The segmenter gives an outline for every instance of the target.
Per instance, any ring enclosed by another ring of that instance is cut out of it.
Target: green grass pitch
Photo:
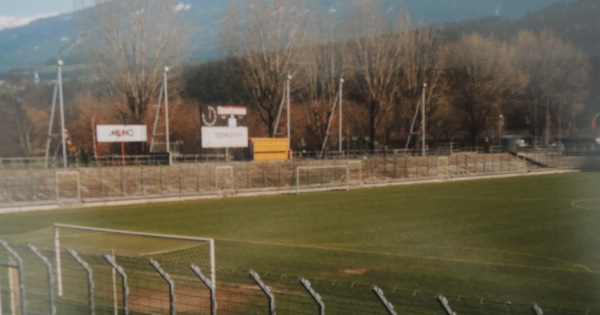
[[[600,173],[569,173],[564,174],[412,185],[333,192],[204,200],[189,202],[151,204],[132,206],[8,214],[0,215],[0,235],[14,234],[45,228],[56,222],[71,224],[162,233],[212,237],[216,239],[217,265],[222,267],[341,281],[351,281],[432,293],[498,301],[510,301],[584,310],[600,311]]]

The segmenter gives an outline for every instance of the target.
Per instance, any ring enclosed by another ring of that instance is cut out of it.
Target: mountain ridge
[[[25,72],[29,71],[42,72],[44,67],[53,66],[60,51],[66,65],[80,63],[85,59],[77,50],[74,44],[81,35],[80,26],[85,13],[81,10],[75,12],[37,20],[25,26],[0,30],[0,73],[20,68]],[[406,7],[410,10],[413,20],[432,25],[466,23],[479,19],[491,21],[495,17],[501,17],[510,21],[520,20],[522,16],[527,16],[556,5],[570,6],[574,0],[530,0],[525,2],[518,0],[483,1],[479,0],[405,0]],[[180,4],[184,17],[191,22],[192,36],[188,53],[189,58],[196,62],[204,62],[225,57],[225,51],[219,39],[219,26],[224,20],[228,0],[213,0],[208,2],[188,1]],[[319,1],[322,10],[335,11],[337,5],[339,9],[347,2],[336,0]],[[398,0],[385,0],[386,5],[392,9],[398,6]]]

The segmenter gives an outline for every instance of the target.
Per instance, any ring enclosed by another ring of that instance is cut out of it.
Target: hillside
[[[579,0],[572,2],[558,2],[540,10],[515,19],[503,17],[485,17],[468,21],[451,23],[443,26],[445,36],[450,40],[455,39],[463,33],[473,33],[492,34],[498,38],[510,38],[522,30],[530,30],[537,31],[548,29],[559,35],[562,39],[579,47],[592,56],[600,56],[600,41],[598,41],[598,30],[600,30],[600,0]]]
[[[598,35],[600,28],[600,0],[580,0],[572,2],[558,2],[538,11],[526,15],[520,18],[514,19],[503,17],[485,17],[469,21],[449,23],[442,26],[445,38],[449,40],[454,40],[464,33],[473,33],[492,34],[498,38],[511,38],[521,30],[530,30],[539,31],[548,28],[564,40],[581,49],[591,57],[592,67],[590,86],[600,86],[600,43]],[[591,105],[590,113],[600,112],[600,90],[596,88],[590,88],[590,99]]]
[[[84,16],[84,12],[78,11],[72,14],[62,15],[35,21],[28,25],[16,28],[0,30],[0,73],[17,68],[30,72],[33,68],[43,75],[43,65],[54,65],[56,57],[61,48],[72,47],[63,51],[61,57],[65,59],[66,64],[85,63],[85,57],[77,48],[78,39],[81,35],[81,20]],[[508,19],[518,18],[553,3],[566,6],[566,0],[504,0],[492,1],[470,0],[405,0],[406,6],[411,12],[414,20],[434,25],[471,20],[487,16],[499,16]],[[211,60],[224,56],[224,50],[219,40],[220,26],[223,22],[228,1],[226,0],[197,1],[187,1],[191,4],[182,5],[183,14],[190,23],[192,37],[190,44],[189,59],[200,62]],[[350,2],[342,0],[321,0],[319,9],[330,14],[342,14]],[[385,0],[390,10],[399,10],[398,0]]]

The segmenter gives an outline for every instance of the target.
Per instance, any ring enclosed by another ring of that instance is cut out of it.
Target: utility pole
[[[158,101],[156,107],[156,111],[154,121],[153,128],[150,145],[150,152],[154,152],[154,143],[155,137],[160,136],[165,136],[165,150],[168,155],[168,165],[172,165],[172,159],[170,147],[169,117],[168,89],[168,77],[169,67],[165,67],[163,77],[163,83],[160,89]],[[164,133],[157,133],[158,123],[163,101],[163,96],[164,98],[165,109],[164,118],[165,129]]]
[[[342,157],[343,153],[343,116],[342,118],[343,110],[343,104],[342,100],[343,98],[342,96],[344,79],[341,77],[339,83],[339,134],[339,156]]]
[[[51,108],[50,113],[50,118],[48,127],[48,131],[46,144],[45,159],[45,168],[49,167],[48,166],[48,162],[49,156],[52,137],[53,136],[52,132],[56,105],[56,101],[58,90],[58,81],[59,80],[55,81],[54,91],[53,95]]]
[[[426,112],[425,107],[426,109],[426,103],[425,99],[426,97],[426,93],[427,83],[424,83],[422,92],[421,109],[422,123],[421,121],[422,128],[421,133],[422,131],[422,156],[426,156]]]
[[[293,156],[291,148],[291,125],[290,118],[291,120],[290,105],[290,82],[292,77],[291,74],[288,74],[286,84],[286,92],[287,112],[287,130],[288,144],[288,148],[290,152],[290,160],[291,160]]]
[[[59,98],[60,124],[61,124],[60,129],[63,161],[63,168],[67,169],[66,140],[66,132],[64,114],[63,87],[62,89],[62,68],[64,64],[63,60],[60,57],[63,50],[72,48],[72,47],[80,42],[81,35],[77,39],[60,48],[57,54],[57,64],[58,68],[57,81],[55,85],[48,132],[48,137],[46,146],[45,163],[47,168],[48,164],[48,160],[51,143],[52,131],[54,120],[54,115],[56,104],[57,93]]]
[[[164,70],[164,74],[163,83],[164,87],[165,107],[165,131],[166,145],[166,149],[168,156],[168,161],[169,165],[172,165],[172,157],[170,148],[170,144],[169,121],[169,114],[168,91],[168,83],[167,76],[168,78],[169,67],[165,67]],[[159,112],[160,108],[158,108]]]
[[[62,146],[63,164],[63,168],[67,168],[66,144],[65,134],[66,132],[64,114],[63,90],[62,85],[62,72],[63,60],[59,58],[58,63],[58,81],[59,103],[60,116],[61,128],[61,142]]]

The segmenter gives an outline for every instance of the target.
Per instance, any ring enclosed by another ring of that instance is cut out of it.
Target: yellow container
[[[251,138],[251,142],[253,151],[253,159],[256,161],[283,160],[289,160],[290,152],[288,144],[288,138]]]

